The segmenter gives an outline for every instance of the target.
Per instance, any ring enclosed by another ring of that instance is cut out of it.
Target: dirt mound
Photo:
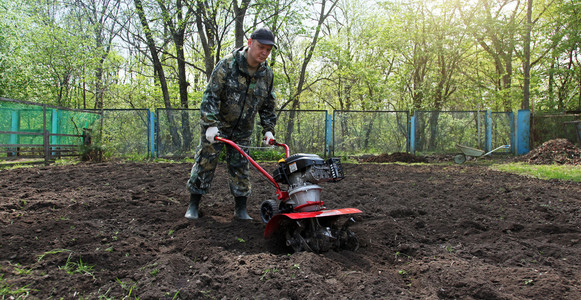
[[[566,139],[554,139],[544,143],[527,154],[517,158],[516,161],[526,162],[532,164],[560,164],[581,165],[581,149]]]
[[[366,156],[359,158],[359,162],[366,162],[383,163],[394,162],[415,163],[428,162],[425,158],[413,155],[408,153],[402,152],[396,152],[391,154],[382,154],[375,156]]]

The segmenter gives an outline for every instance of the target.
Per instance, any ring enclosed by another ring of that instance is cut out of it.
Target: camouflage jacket
[[[249,75],[246,57],[246,48],[240,48],[225,57],[217,64],[212,73],[204,94],[200,108],[203,132],[208,127],[215,126],[219,128],[221,135],[228,138],[245,139],[251,136],[254,126],[256,113],[259,113],[264,133],[270,130],[274,135],[274,128],[276,123],[275,96],[273,89],[273,72],[266,62],[261,64],[253,76]]]

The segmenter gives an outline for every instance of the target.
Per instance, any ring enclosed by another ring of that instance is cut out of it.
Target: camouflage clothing
[[[251,187],[249,179],[249,169],[248,162],[237,150],[230,147],[223,143],[217,143],[211,144],[207,140],[203,137],[195,155],[195,163],[191,170],[191,175],[187,185],[189,192],[195,194],[206,194],[214,177],[214,173],[218,162],[218,158],[224,146],[226,149],[226,159],[228,167],[228,172],[230,177],[229,184],[231,193],[236,197],[249,197]],[[248,146],[247,142],[244,143],[240,142],[238,144],[242,146]]]
[[[229,136],[233,139],[248,139],[253,132],[255,114],[259,111],[263,133],[270,131],[274,134],[274,128],[276,123],[275,100],[273,89],[273,73],[266,63],[262,63],[252,77],[249,74],[246,58],[246,49],[239,49],[221,60],[214,69],[207,87],[203,95],[203,99],[200,108],[203,128],[217,126],[223,136]]]
[[[205,137],[206,128],[215,126],[219,128],[220,136],[232,140],[240,146],[248,146],[254,127],[256,112],[260,114],[260,122],[264,132],[271,131],[274,135],[274,128],[276,123],[275,96],[273,90],[273,73],[266,61],[260,65],[252,77],[249,73],[246,57],[246,48],[241,48],[228,55],[217,64],[213,71],[203,97],[200,108],[201,116],[201,138],[195,157],[195,161],[187,187],[191,194],[206,194],[209,190],[220,153],[225,144],[221,143],[210,144]],[[236,197],[248,197],[250,193],[249,170],[248,162],[241,154],[227,145],[226,159],[230,178],[230,187],[232,194]]]

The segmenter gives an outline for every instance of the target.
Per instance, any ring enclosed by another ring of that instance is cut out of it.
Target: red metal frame
[[[290,155],[290,150],[288,146],[288,145],[280,143],[275,142],[277,141],[272,141],[271,144],[272,145],[283,147],[285,148],[286,156],[287,159]]]
[[[341,209],[334,209],[317,211],[307,212],[296,212],[283,214],[279,214],[272,217],[267,224],[265,229],[264,236],[267,239],[271,237],[277,230],[280,226],[280,221],[287,219],[296,220],[301,219],[316,218],[320,218],[336,216],[355,214],[362,213],[362,211],[358,209],[354,208],[343,208]]]
[[[234,142],[228,139],[216,136],[215,140],[225,143],[231,146],[237,150],[241,154],[261,173],[275,186],[278,200],[285,200],[289,198],[288,192],[281,189],[280,186],[270,174],[266,171],[251,157],[245,152]],[[271,141],[271,144],[277,146],[284,147],[286,151],[286,156],[288,159],[290,152],[288,145],[274,142],[276,141]]]
[[[317,205],[322,207],[323,205],[324,207],[324,202],[322,201],[316,201],[318,202],[312,201],[307,201],[307,203],[295,207],[294,210],[299,211],[304,208],[307,207]]]

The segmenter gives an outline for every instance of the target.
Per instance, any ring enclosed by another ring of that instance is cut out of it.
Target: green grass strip
[[[522,163],[508,163],[506,164],[497,164],[490,167],[495,170],[512,173],[520,175],[531,176],[536,178],[548,180],[552,179],[565,180],[577,182],[581,182],[581,166],[565,165],[537,165]]]

